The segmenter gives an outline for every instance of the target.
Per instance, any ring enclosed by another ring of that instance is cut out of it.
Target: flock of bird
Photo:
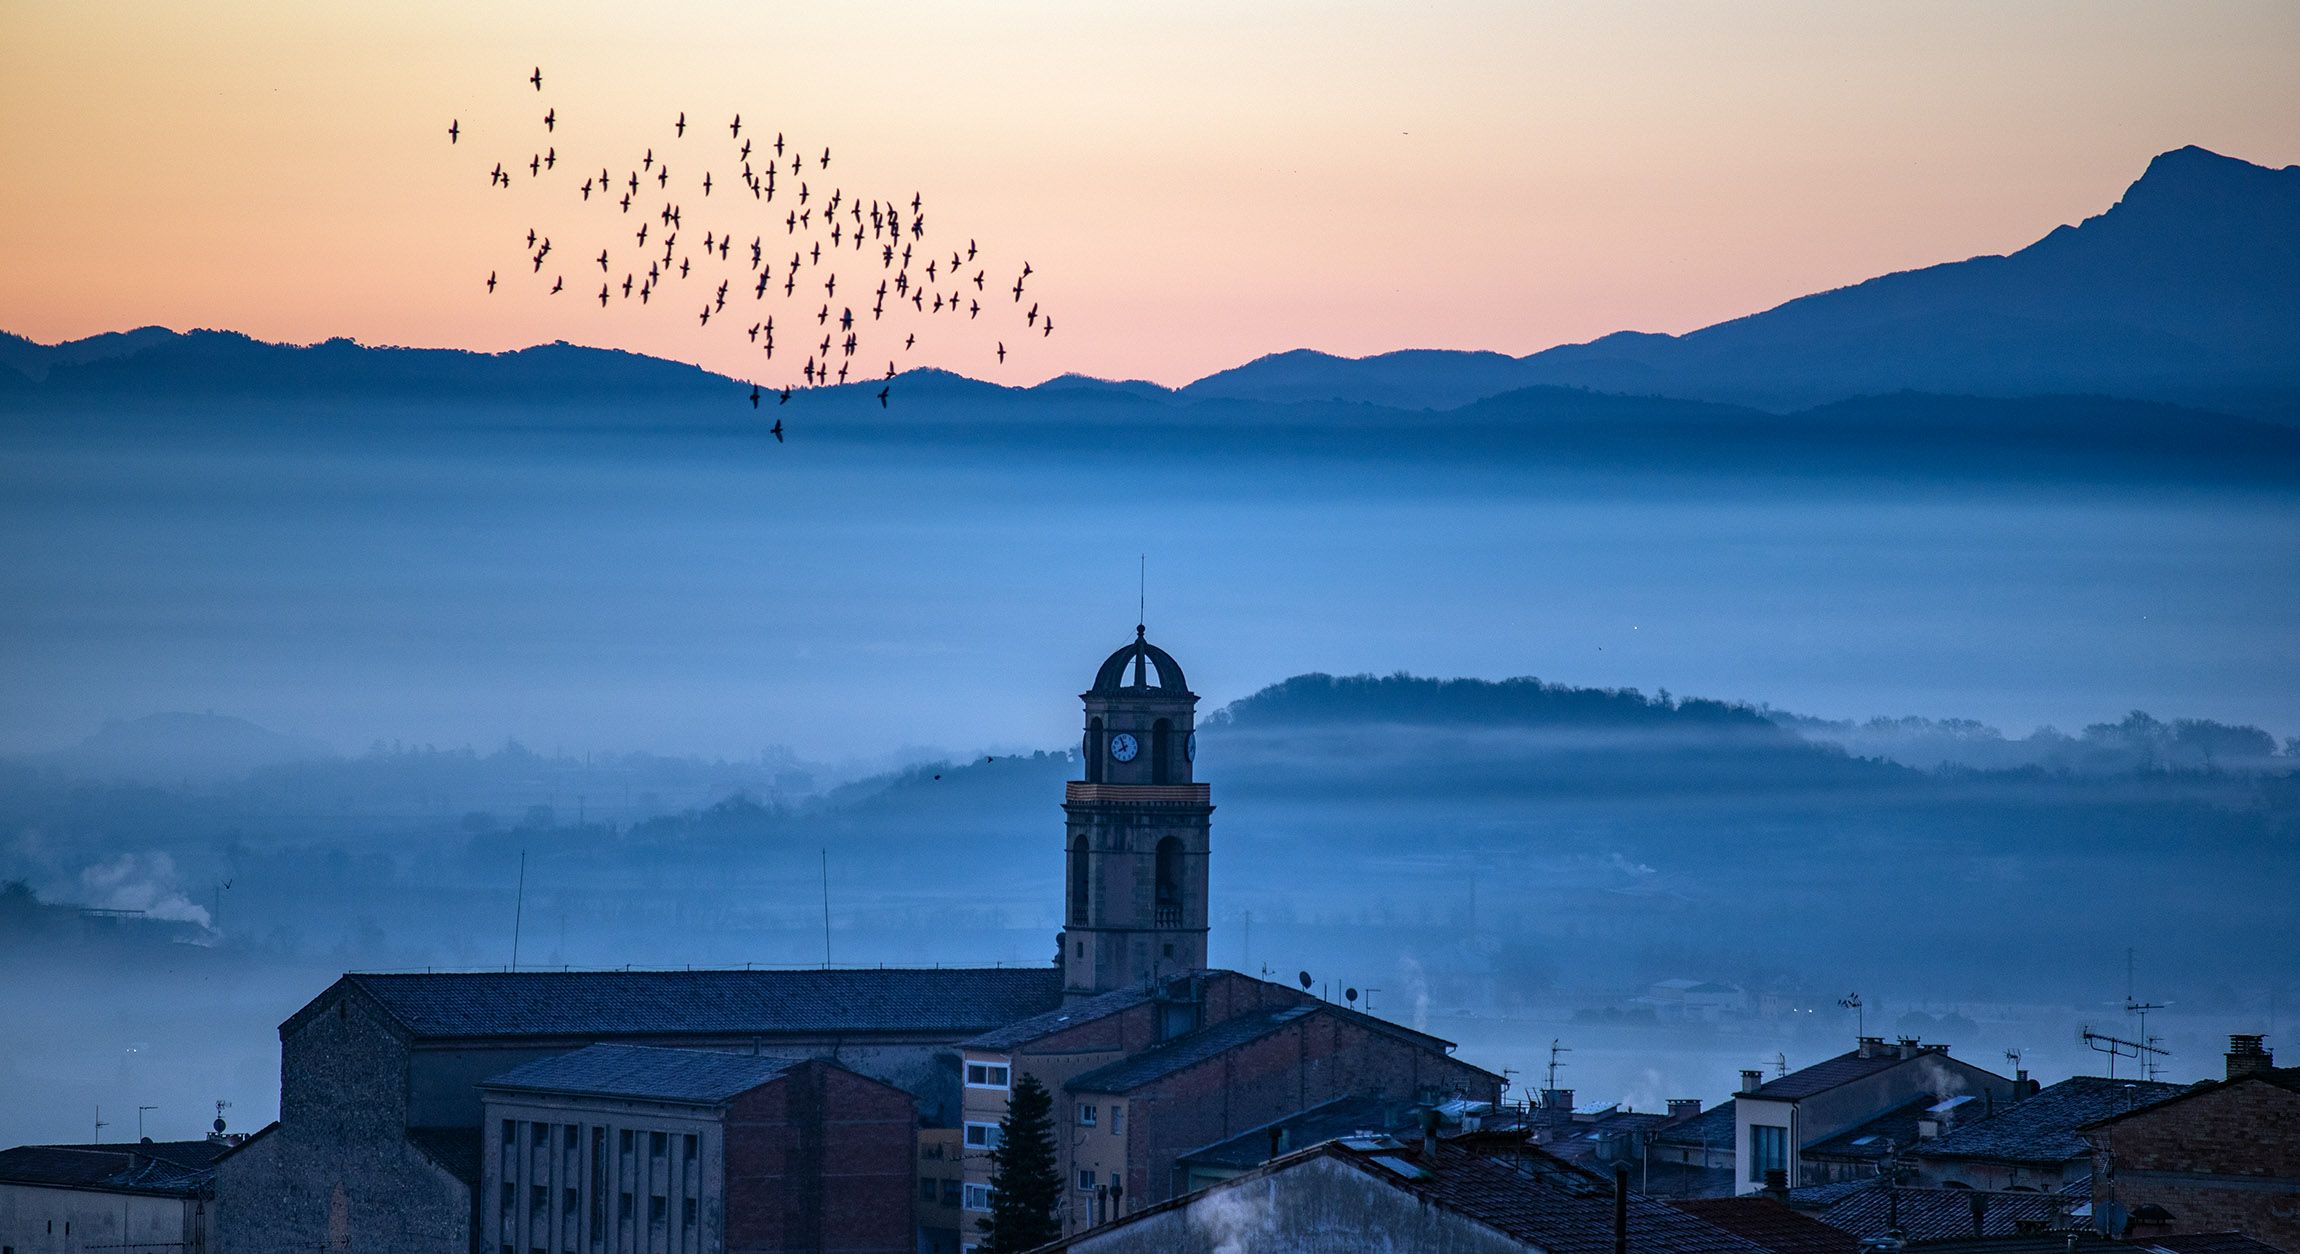
[[[755,409],[768,397],[786,405],[797,391],[870,379],[882,351],[886,361],[876,399],[886,407],[901,361],[938,320],[1018,320],[1017,336],[1051,337],[1054,321],[1028,293],[1034,270],[1027,261],[995,278],[977,242],[929,244],[924,197],[865,197],[832,181],[832,150],[803,151],[782,134],[747,127],[739,113],[725,124],[725,140],[679,111],[661,152],[648,145],[621,172],[560,156],[556,105],[544,102],[534,149],[526,159],[497,160],[487,176],[490,189],[530,188],[556,207],[585,217],[571,229],[528,227],[514,275],[555,297],[578,291],[604,309],[618,303],[693,318],[695,335],[721,335],[760,353],[747,399]],[[509,281],[498,268],[483,281],[488,296]],[[459,145],[465,131],[457,117],[445,129],[450,145]],[[540,96],[546,80],[539,65],[526,80]],[[583,277],[596,265],[601,285],[593,298]],[[778,387],[755,382],[772,371],[789,380]],[[1003,366],[1010,350],[997,338],[994,359]],[[588,241],[574,249],[557,243],[580,235]],[[777,331],[800,342],[778,349]],[[608,241],[591,256],[600,229]],[[779,417],[770,434],[785,438]]]

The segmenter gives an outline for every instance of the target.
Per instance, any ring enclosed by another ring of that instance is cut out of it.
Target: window
[[[1112,1105],[1110,1112],[1110,1129],[1114,1135],[1123,1135],[1123,1118],[1125,1111],[1122,1106]]]
[[[963,1140],[965,1145],[972,1148],[995,1149],[1002,1144],[1000,1127],[997,1123],[967,1122],[964,1126]]]
[[[1078,1189],[1090,1192],[1096,1187],[1096,1179],[1095,1172],[1090,1169],[1082,1169],[1078,1175]]]
[[[1007,1065],[969,1062],[966,1067],[966,1087],[1004,1090],[1010,1088],[1010,1069]]]
[[[936,1200],[938,1193],[936,1180],[931,1177],[921,1177],[920,1182],[920,1201],[928,1203],[932,1203]]]
[[[648,1216],[650,1224],[661,1225],[666,1222],[668,1210],[667,1198],[660,1195],[650,1196]]]
[[[1085,924],[1089,918],[1090,894],[1088,840],[1082,835],[1072,841],[1068,856],[1069,917],[1072,924]]]
[[[1090,721],[1084,744],[1084,763],[1087,783],[1101,783],[1103,778],[1103,721],[1097,717]]]
[[[991,1208],[992,1191],[989,1185],[978,1183],[965,1183],[962,1189],[962,1204],[965,1210],[988,1212]]]
[[[1172,725],[1170,720],[1161,717],[1153,725],[1151,735],[1152,784],[1165,785],[1170,783],[1170,760],[1169,745],[1172,738]]]
[[[682,1204],[682,1222],[686,1228],[691,1229],[696,1225],[697,1219],[698,1201],[693,1198],[685,1198]]]
[[[1183,904],[1183,867],[1184,851],[1182,841],[1169,835],[1158,842],[1154,852],[1154,925],[1160,927],[1182,927]]]
[[[1080,1103],[1077,1109],[1077,1123],[1084,1127],[1092,1127],[1098,1124],[1098,1110],[1096,1104]]]
[[[1787,1128],[1782,1126],[1752,1124],[1749,1131],[1750,1163],[1746,1178],[1749,1182],[1762,1183],[1768,1170],[1787,1170]]]

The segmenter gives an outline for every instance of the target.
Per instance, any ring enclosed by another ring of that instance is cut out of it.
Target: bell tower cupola
[[[1063,961],[1068,995],[1086,996],[1143,983],[1158,976],[1205,968],[1207,955],[1210,804],[1208,786],[1195,781],[1196,700],[1174,658],[1147,639],[1139,624],[1134,640],[1110,655],[1083,696],[1082,779],[1066,784],[1066,892]]]

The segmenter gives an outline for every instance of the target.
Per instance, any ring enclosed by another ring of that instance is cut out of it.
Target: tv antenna
[[[1856,1014],[1857,1028],[1857,1036],[1865,1036],[1865,1016],[1863,1000],[1856,990],[1837,1000],[1841,1007],[1854,1010]]]
[[[2148,1042],[2130,1040],[2096,1032],[2086,1026],[2080,1032],[2080,1040],[2094,1051],[2108,1055],[2109,1079],[2115,1079],[2115,1060],[2121,1056],[2143,1061],[2150,1056],[2166,1056],[2168,1052]],[[2148,1064],[2144,1061],[2144,1069]]]
[[[1138,612],[1137,617],[1138,625],[1146,623],[1146,554],[1138,554]]]
[[[1562,1054],[1572,1051],[1569,1047],[1562,1046],[1560,1039],[1553,1038],[1549,1051],[1550,1055],[1546,1070],[1545,1088],[1555,1090],[1557,1086],[1557,1074],[1560,1068],[1569,1065],[1562,1060]]]
[[[101,1131],[110,1124],[101,1118],[101,1109],[100,1105],[95,1108],[96,1112],[96,1117],[94,1121],[94,1143],[101,1144]]]
[[[2018,1069],[2023,1057],[2023,1051],[2015,1047],[2004,1050],[2003,1055],[2009,1064]]]
[[[1776,1057],[1776,1074],[1777,1078],[1786,1076],[1787,1072],[1785,1053],[1781,1052],[1777,1052]]]

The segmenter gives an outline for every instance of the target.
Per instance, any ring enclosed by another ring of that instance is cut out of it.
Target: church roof
[[[1144,627],[1138,624],[1136,639],[1112,654],[1101,666],[1088,695],[1115,695],[1126,692],[1153,692],[1173,696],[1189,696],[1189,690],[1181,668],[1168,653],[1147,641],[1144,636]]]
[[[717,1052],[709,1050],[598,1044],[566,1054],[527,1063],[483,1081],[482,1088],[644,1099],[709,1105],[724,1102],[776,1079],[801,1060],[781,1057]]]
[[[855,1033],[922,1034],[960,1038],[1052,1010],[1062,1004],[1062,972],[1053,966],[1003,968],[916,968],[348,974],[281,1026],[284,1037],[351,988],[365,994],[408,1034],[418,1039],[530,1037],[654,1039],[675,1036],[811,1036]]]

